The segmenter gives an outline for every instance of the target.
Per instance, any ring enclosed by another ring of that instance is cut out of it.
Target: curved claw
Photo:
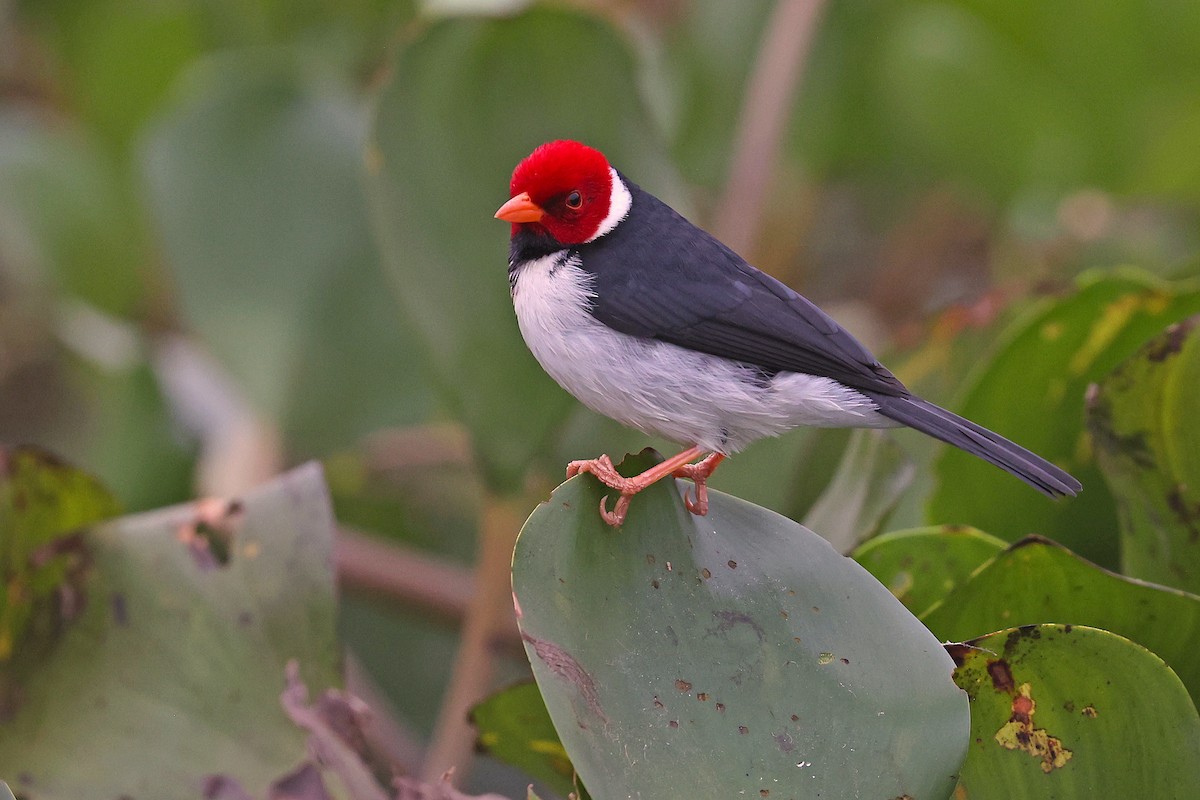
[[[696,493],[696,498],[693,502],[691,489],[686,490],[683,498],[686,508],[693,514],[699,516],[706,516],[708,509],[707,486],[702,482],[698,482],[695,487]]]
[[[622,494],[611,512],[607,509],[607,496],[601,497],[599,504],[600,514],[604,521],[609,525],[613,527],[619,527],[623,522],[627,514],[629,503],[630,503],[631,495]]]

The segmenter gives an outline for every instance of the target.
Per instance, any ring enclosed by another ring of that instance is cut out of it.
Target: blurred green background
[[[580,138],[602,149],[627,174],[829,309],[926,397],[954,408],[976,362],[1000,344],[1003,326],[1069,290],[1079,272],[1132,265],[1164,278],[1196,276],[1200,241],[1200,4],[1183,0],[769,2],[429,0],[6,0],[0,3],[0,441],[37,443],[94,472],[134,511],[249,487],[291,464],[322,459],[342,524],[389,543],[390,577],[363,572],[372,555],[355,538],[343,553],[341,629],[349,651],[393,707],[399,760],[419,752],[433,730],[470,597],[470,570],[488,514],[507,503],[525,510],[547,495],[567,459],[639,449],[648,442],[581,409],[545,377],[521,344],[506,289],[507,226],[493,220],[515,162],[547,138]],[[846,433],[798,434],[757,445],[718,472],[712,485],[802,519],[840,464]],[[922,468],[892,496],[892,528],[924,522],[936,474]],[[913,435],[897,435],[899,456],[926,467],[941,450]],[[489,683],[524,675],[523,656],[508,642]],[[430,555],[447,571],[435,587],[420,585]],[[511,789],[515,780],[484,771],[477,780]]]

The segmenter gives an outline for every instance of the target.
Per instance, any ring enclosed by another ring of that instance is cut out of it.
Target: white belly
[[[564,252],[526,263],[515,276],[513,287],[514,305],[522,335],[540,365],[565,389],[590,408],[638,430],[683,444],[726,453],[737,451],[756,439],[777,435],[798,426],[835,427],[889,427],[897,424],[878,414],[871,399],[828,378],[785,372],[763,381],[752,367],[666,343],[622,334],[598,322],[586,309],[593,295],[589,275],[567,258]]]

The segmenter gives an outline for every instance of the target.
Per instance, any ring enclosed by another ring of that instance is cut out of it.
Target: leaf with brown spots
[[[18,710],[25,695],[24,685],[39,668],[39,661],[50,653],[65,630],[86,607],[88,591],[87,578],[91,564],[88,542],[79,530],[117,513],[118,507],[112,495],[91,476],[64,463],[48,453],[32,447],[0,448],[0,724]]]
[[[1160,659],[1137,644],[1108,632],[1087,627],[1046,624],[1002,631],[972,640],[961,652],[962,663],[955,671],[955,681],[971,697],[971,742],[954,797],[975,800],[1053,797],[1200,797],[1200,716],[1181,682]],[[1098,705],[1106,709],[1105,715],[1074,712],[1075,708],[1095,709]]]
[[[89,600],[26,682],[25,702],[0,727],[0,765],[20,765],[31,797],[42,800],[90,797],[183,799],[196,797],[204,786],[233,798],[233,780],[251,797],[266,798],[271,782],[291,772],[304,757],[307,735],[287,717],[278,699],[286,661],[296,657],[309,685],[324,687],[338,684],[341,655],[336,644],[332,558],[333,518],[320,466],[308,464],[246,494],[226,567],[199,570],[192,552],[177,539],[179,530],[196,519],[196,505],[190,504],[112,520],[89,531],[88,540],[93,567],[87,585]],[[211,776],[228,776],[226,783],[204,782]]]
[[[1117,633],[1141,644],[1168,662],[1195,697],[1200,695],[1200,660],[1194,655],[1200,651],[1200,596],[1176,589],[1134,580],[1100,569],[1057,544],[1039,537],[1027,537],[994,558],[920,617],[939,638],[959,642],[985,631],[1052,620],[1067,624],[1083,624]],[[1037,628],[1021,629],[1037,635]]]
[[[1122,571],[1130,575],[1200,593],[1200,425],[1200,314],[1170,326],[1088,390],[1087,420],[1098,461],[1118,504],[1122,546]]]
[[[530,663],[564,748],[583,781],[597,797],[685,797],[792,796],[799,781],[806,795],[840,797],[946,796],[951,789],[968,728],[965,697],[950,679],[952,662],[929,632],[875,578],[810,531],[777,514],[713,491],[707,517],[689,514],[673,481],[665,481],[644,491],[616,534],[594,512],[602,490],[590,475],[568,481],[525,523],[513,559],[513,591],[523,612],[519,621]],[[630,471],[648,466],[644,457]]]
[[[1022,750],[1041,760],[1041,769],[1045,772],[1064,767],[1072,756],[1072,752],[1064,747],[1060,739],[1050,735],[1046,729],[1034,727],[1033,716],[1036,710],[1036,703],[1033,698],[1031,684],[1025,683],[1020,686],[1012,704],[1013,711],[1009,720],[994,736],[995,741],[1003,747],[1013,750]]]
[[[1200,281],[1166,282],[1148,273],[1129,269],[1082,274],[1069,295],[1048,299],[998,337],[1003,344],[988,363],[979,363],[974,384],[966,387],[954,411],[1013,440],[1070,471],[1085,487],[1079,496],[1055,503],[1046,502],[1018,481],[998,473],[994,467],[956,448],[942,448],[934,465],[936,486],[928,505],[928,520],[968,524],[1011,542],[1033,531],[1061,542],[1082,555],[1109,568],[1117,568],[1120,548],[1114,497],[1105,484],[1087,442],[1081,413],[1088,384],[1100,380],[1165,326],[1200,312]]]

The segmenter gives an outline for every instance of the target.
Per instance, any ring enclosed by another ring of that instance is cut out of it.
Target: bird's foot
[[[567,479],[582,473],[590,473],[607,486],[621,493],[612,511],[607,508],[607,497],[602,497],[599,504],[601,516],[608,525],[615,527],[620,526],[626,517],[632,496],[650,484],[640,480],[644,474],[633,478],[626,478],[618,473],[609,456],[605,454],[593,459],[573,461],[568,464],[566,472]]]
[[[705,516],[708,511],[708,499],[707,480],[726,456],[720,453],[712,453],[696,464],[690,464],[680,467],[672,473],[674,477],[680,477],[692,480],[695,485],[695,500],[693,500],[691,491],[686,492],[684,496],[685,505],[692,514],[699,516]]]
[[[701,487],[703,482],[724,456],[714,459],[719,454],[712,454],[696,465],[688,463],[703,452],[699,447],[692,447],[632,478],[626,478],[618,473],[609,456],[602,455],[594,459],[573,461],[568,464],[566,475],[570,478],[584,472],[592,474],[605,485],[621,493],[611,512],[607,506],[607,498],[600,498],[600,513],[606,523],[614,527],[620,526],[625,520],[631,499],[634,495],[668,475],[679,475],[678,470],[688,469],[696,471],[696,475],[704,475],[696,484]],[[707,491],[702,488],[698,492],[704,491],[701,502],[707,507]],[[692,509],[690,499],[687,506]],[[692,473],[688,473],[687,477],[692,477]]]
[[[637,479],[626,478],[618,473],[609,455],[602,455],[594,459],[572,461],[567,466],[566,475],[568,479],[582,473],[590,473],[607,486],[624,493]]]

